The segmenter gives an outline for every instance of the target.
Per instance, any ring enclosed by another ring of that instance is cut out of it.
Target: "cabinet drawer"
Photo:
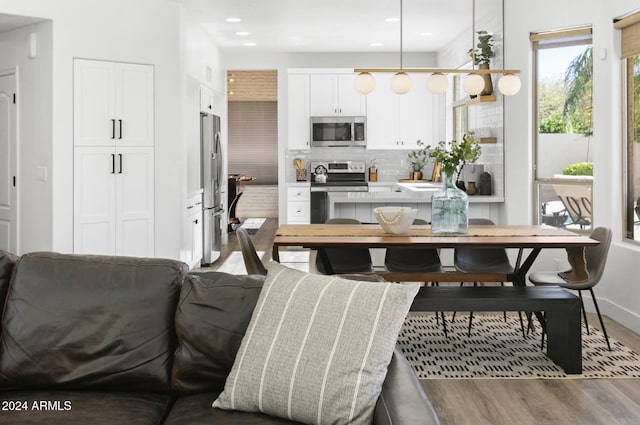
[[[310,189],[307,187],[289,187],[287,190],[287,198],[288,202],[305,201],[310,201]]]
[[[188,213],[190,213],[195,210],[201,210],[202,208],[202,196],[203,195],[200,194],[187,198],[187,205],[186,207],[188,211]]]
[[[296,222],[297,223],[309,223],[310,217],[310,204],[307,202],[288,202],[287,221],[290,223]]]

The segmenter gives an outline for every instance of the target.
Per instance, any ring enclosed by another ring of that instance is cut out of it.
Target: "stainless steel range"
[[[368,186],[365,171],[365,163],[362,161],[346,161],[311,161],[311,223],[324,223],[329,217],[329,211],[328,192],[368,192]]]

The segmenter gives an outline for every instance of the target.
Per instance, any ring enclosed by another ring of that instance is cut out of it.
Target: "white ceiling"
[[[400,0],[175,0],[184,5],[192,17],[210,33],[221,47],[254,49],[264,51],[299,52],[394,52],[399,50],[400,36],[400,22],[384,22],[388,18],[400,18]],[[472,25],[473,0],[403,0],[403,50],[409,52],[433,52],[439,50],[462,32],[468,32]],[[226,23],[225,18],[242,18],[240,23]],[[247,31],[252,34],[246,36],[236,35],[236,31]],[[255,42],[255,47],[245,47],[244,42]],[[370,46],[373,42],[382,43],[377,47]],[[433,35],[420,35],[427,32]]]

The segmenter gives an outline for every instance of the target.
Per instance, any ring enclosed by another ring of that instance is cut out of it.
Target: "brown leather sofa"
[[[211,407],[212,402],[222,390],[254,308],[264,276],[236,276],[218,272],[188,273],[186,265],[174,260],[40,253],[25,254],[19,258],[0,250],[0,302],[2,309],[0,344],[0,423],[4,425],[43,424],[135,425],[160,424],[180,425],[203,424],[284,424],[293,422],[260,414],[225,411]],[[438,419],[407,362],[398,350],[394,355],[375,412],[375,424],[438,424]]]

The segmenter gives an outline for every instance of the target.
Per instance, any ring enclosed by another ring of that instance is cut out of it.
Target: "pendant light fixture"
[[[400,0],[400,71],[395,74],[392,78],[391,83],[391,87],[393,91],[397,94],[405,94],[411,89],[412,83],[411,79],[409,75],[403,71],[403,0]]]
[[[354,86],[358,92],[365,95],[371,93],[376,85],[375,78],[371,73],[395,73],[391,82],[391,89],[398,94],[405,94],[411,89],[412,83],[411,79],[407,72],[418,73],[430,73],[427,83],[427,87],[433,94],[441,94],[447,91],[449,83],[447,74],[468,74],[462,81],[463,90],[470,95],[475,96],[481,93],[484,87],[483,74],[502,74],[497,85],[499,90],[503,95],[508,96],[517,94],[522,86],[519,76],[520,70],[514,69],[475,69],[475,64],[472,60],[472,69],[415,68],[405,69],[403,65],[403,0],[400,0],[400,69],[384,68],[355,68],[354,72],[359,73],[355,80]],[[472,49],[475,42],[475,0],[472,0]]]
[[[464,91],[471,96],[476,96],[480,94],[483,90],[485,86],[485,82],[483,77],[478,74],[470,73],[463,79],[462,84]],[[475,30],[475,0],[472,0],[472,13],[471,40],[472,38],[471,48],[470,52],[474,52],[471,54],[472,60],[472,71],[475,70],[476,61],[474,48],[476,31]]]

